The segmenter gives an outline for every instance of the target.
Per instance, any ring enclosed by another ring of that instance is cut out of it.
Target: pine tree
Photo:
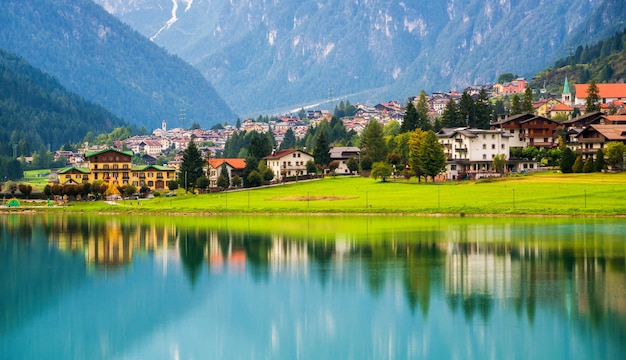
[[[442,127],[447,128],[453,128],[465,126],[464,122],[462,121],[459,109],[453,98],[447,103],[442,115]]]
[[[282,141],[279,148],[281,150],[294,148],[296,144],[296,138],[292,129],[290,127],[286,132]]]
[[[464,91],[461,97],[459,104],[459,111],[461,119],[464,125],[469,126],[475,123],[474,116],[475,118],[475,110],[474,106],[475,106],[474,102],[472,98],[467,91]]]
[[[437,136],[433,131],[427,131],[419,147],[418,153],[420,168],[425,177],[430,176],[434,182],[434,177],[438,175],[446,169],[446,159],[445,154]]]
[[[570,173],[572,172],[572,168],[575,161],[576,156],[574,152],[568,147],[564,147],[562,151],[561,161],[560,164],[561,172],[564,173]]]
[[[474,122],[471,127],[482,129],[489,129],[491,117],[493,112],[491,103],[488,96],[484,90],[482,88],[477,99],[474,106],[475,108],[475,115]]]
[[[509,115],[514,115],[521,114],[522,112],[522,107],[519,96],[516,94],[514,94],[511,99],[511,103],[510,108]]]
[[[417,120],[417,127],[425,131],[430,130],[432,127],[428,114],[429,107],[428,105],[427,96],[424,90],[421,90],[418,100],[416,108],[417,114],[418,115]]]
[[[225,161],[224,161],[221,167],[220,173],[220,177],[223,178],[223,184],[219,186],[221,186],[225,188],[228,188],[230,185],[230,179],[227,166]]]
[[[421,178],[422,172],[420,167],[420,163],[419,150],[422,142],[424,138],[425,134],[421,129],[417,129],[411,133],[408,143],[409,147],[409,152],[408,156],[409,160],[409,165],[414,174],[418,178],[418,182],[421,182]]]
[[[582,173],[584,164],[583,166],[582,156],[580,155],[578,155],[575,160],[572,166],[572,172],[577,173]]]
[[[189,142],[183,154],[183,158],[180,167],[178,182],[184,187],[186,191],[189,189],[194,192],[197,179],[204,174],[203,168],[205,163],[199,150],[192,138]]]
[[[587,90],[587,94],[585,112],[588,113],[596,112],[600,111],[600,103],[599,90],[594,79],[592,79],[589,83]]]
[[[604,154],[602,149],[599,149],[596,155],[596,159],[594,163],[594,168],[595,172],[602,172],[604,169],[606,165],[605,163]]]
[[[405,113],[402,124],[400,130],[402,132],[408,132],[412,131],[416,129],[418,125],[418,114],[416,109],[411,100],[409,100],[406,108]]]
[[[363,134],[362,147],[363,156],[371,159],[372,163],[386,160],[387,148],[383,136],[383,127],[374,119],[369,122],[369,123]]]
[[[534,114],[533,103],[533,96],[532,91],[530,87],[527,87],[525,90],[522,103],[522,113]]]
[[[583,170],[582,168],[583,173],[589,173],[594,172],[594,162],[593,157],[589,156],[585,162],[584,161]]]
[[[330,163],[329,145],[326,139],[326,137],[323,131],[321,131],[316,142],[316,146],[315,146],[313,155],[315,160],[315,164],[325,167]]]

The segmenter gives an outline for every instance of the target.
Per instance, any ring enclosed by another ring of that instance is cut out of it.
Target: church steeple
[[[565,77],[564,88],[563,86],[562,97],[562,102],[566,105],[571,106],[571,92],[569,86],[568,79],[569,78]]]

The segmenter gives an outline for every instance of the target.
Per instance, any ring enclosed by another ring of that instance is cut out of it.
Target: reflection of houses
[[[338,166],[334,173],[339,174],[350,174],[350,171],[347,166],[346,162],[351,158],[359,159],[360,155],[360,149],[357,147],[334,147],[330,149],[330,161],[338,161]]]
[[[243,172],[245,168],[246,164],[245,159],[235,158],[226,158],[222,159],[208,159],[208,173],[211,187],[217,187],[217,180],[222,174],[222,169],[225,164],[228,177],[232,181],[233,176],[243,177]]]
[[[132,166],[131,160],[134,153],[112,149],[107,149],[84,154],[89,168],[78,168],[74,167],[63,169],[58,172],[58,181],[63,184],[71,179],[77,183],[81,183],[87,181],[91,183],[97,180],[101,180],[120,186],[132,184],[137,187],[146,186],[153,190],[165,189],[168,181],[175,179],[175,169],[168,167],[154,165],[136,166]]]
[[[488,130],[467,128],[444,128],[438,133],[439,141],[443,148],[447,158],[446,174],[446,178],[450,180],[456,180],[463,173],[480,177],[494,174],[493,161],[496,155],[504,155],[508,161],[509,155],[509,140],[513,136],[502,130]]]
[[[313,156],[301,150],[293,149],[289,149],[285,150],[279,150],[264,158],[267,162],[267,166],[273,171],[275,175],[274,180],[280,181],[287,177],[294,177],[307,175],[306,165],[308,161],[314,161]]]

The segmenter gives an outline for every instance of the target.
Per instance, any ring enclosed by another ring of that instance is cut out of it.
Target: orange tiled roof
[[[212,158],[214,159],[209,159],[208,162],[211,167],[215,169],[221,166],[225,162],[229,165],[235,169],[244,169],[246,165],[245,159],[241,158],[232,158],[218,159]]]
[[[598,88],[600,98],[626,98],[626,84],[618,83],[613,83],[611,84],[596,84]],[[587,98],[588,84],[575,84],[576,98]]]
[[[558,103],[551,108],[551,111],[571,111],[575,110],[573,108],[561,103]]]

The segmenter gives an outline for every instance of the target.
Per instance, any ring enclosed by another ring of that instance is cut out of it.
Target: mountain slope
[[[334,97],[348,97],[355,102],[375,99],[404,98],[418,93],[421,88],[431,91],[461,88],[471,84],[494,82],[499,73],[512,72],[527,76],[544,68],[581,41],[597,40],[624,27],[626,8],[623,0],[518,0],[425,1],[398,2],[386,0],[331,0],[323,2],[307,0],[248,1],[204,0],[95,0],[142,33],[195,66],[211,81],[229,104],[240,113],[251,113],[298,106],[311,102],[327,100],[330,88]]]
[[[0,49],[0,109],[0,155],[12,155],[14,144],[17,155],[24,154],[28,156],[43,146],[49,146],[54,151],[64,144],[80,142],[89,131],[95,134],[110,132],[116,127],[127,126],[128,124],[100,106],[86,101],[77,95],[70,93],[59,84],[57,80],[33,67],[22,59],[9,52]]]
[[[151,128],[158,127],[162,120],[178,120],[181,107],[186,109],[186,125],[196,122],[206,127],[218,122],[233,121],[236,116],[201,73],[177,57],[169,54],[89,0],[3,0],[0,22],[2,26],[0,33],[0,47],[22,56],[32,64],[55,77],[68,89],[79,94],[89,100],[104,106],[129,122]]]

